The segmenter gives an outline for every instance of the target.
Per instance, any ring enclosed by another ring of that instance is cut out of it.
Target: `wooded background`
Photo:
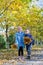
[[[41,8],[36,5],[32,5],[31,7],[31,3],[37,1],[37,2],[40,0],[33,0],[35,1],[31,0],[0,0],[0,32],[2,31],[2,34],[0,33],[0,48],[4,48],[7,47],[8,49],[9,45],[13,44],[15,40],[14,39],[14,35],[17,30],[17,27],[20,26],[24,29],[22,30],[28,29],[26,28],[30,29],[31,33],[33,36],[35,40],[35,43],[38,44],[43,44],[43,7]],[[4,39],[4,43],[3,41]],[[4,32],[3,33],[3,31],[4,31]]]

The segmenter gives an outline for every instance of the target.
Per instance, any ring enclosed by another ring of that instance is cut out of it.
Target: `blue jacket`
[[[25,44],[24,46],[24,39],[23,41],[24,33],[22,32],[17,32],[15,35],[15,42],[18,46],[18,49],[21,45],[24,49]]]
[[[30,42],[29,46],[34,44],[34,40],[31,34],[26,34],[23,36],[26,36],[32,39],[32,42]]]

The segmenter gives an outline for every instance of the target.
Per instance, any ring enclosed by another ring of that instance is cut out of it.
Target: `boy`
[[[34,43],[34,41],[32,35],[31,35],[29,30],[27,29],[25,33],[24,39],[25,38],[26,38],[25,41],[26,42],[25,45],[26,45],[27,57],[26,59],[30,59],[31,53],[31,48]]]

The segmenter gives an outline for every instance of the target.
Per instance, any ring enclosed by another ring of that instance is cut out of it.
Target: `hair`
[[[26,33],[30,33],[30,30],[28,29],[25,30]]]
[[[20,26],[19,25],[17,29],[22,31],[22,27]]]

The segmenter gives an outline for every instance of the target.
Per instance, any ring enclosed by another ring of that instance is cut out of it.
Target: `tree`
[[[37,6],[33,6],[31,7],[29,5],[32,0],[8,0],[6,1],[6,0],[4,0],[2,1],[2,0],[0,0],[0,4],[2,5],[0,6],[0,27],[3,28],[5,31],[6,32],[6,38],[7,40],[6,40],[8,42],[8,33],[10,33],[12,31],[14,33],[15,30],[14,28],[18,26],[22,26],[25,31],[25,29],[30,28],[31,32],[34,37],[34,38],[39,40],[43,38],[43,36],[41,35],[43,33],[43,16],[42,13],[43,13],[43,8],[38,8]],[[2,3],[2,4],[1,3]],[[12,29],[13,29],[13,30]]]
[[[5,33],[6,31],[6,40],[8,44],[8,31],[11,29],[9,28],[13,26],[14,28],[15,23],[21,22],[22,20],[22,18],[23,20],[25,15],[26,16],[25,14],[27,10],[28,2],[29,4],[30,0],[28,1],[29,0],[22,1],[24,0],[6,0],[8,1],[4,0],[3,1],[1,0],[0,1],[0,5],[1,3],[0,10],[0,27],[4,29],[5,31],[6,29]],[[22,16],[23,14],[24,16]],[[17,25],[18,25],[18,24],[17,23]]]

